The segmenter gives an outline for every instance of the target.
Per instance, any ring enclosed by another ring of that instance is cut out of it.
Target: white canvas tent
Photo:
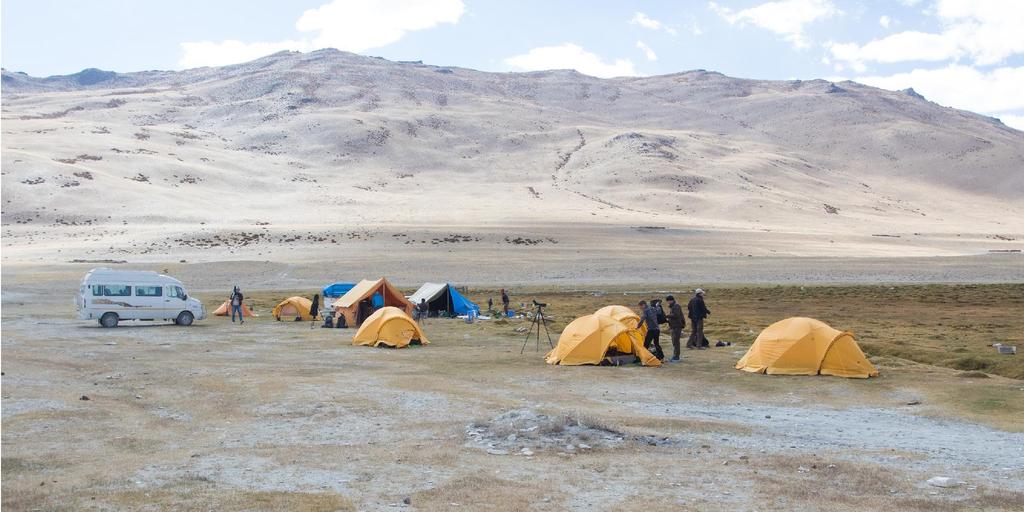
[[[451,316],[467,314],[471,310],[479,311],[479,307],[464,297],[453,287],[447,283],[427,283],[423,284],[413,295],[409,296],[409,301],[417,307],[422,299],[427,301],[428,309],[432,316],[442,311]]]

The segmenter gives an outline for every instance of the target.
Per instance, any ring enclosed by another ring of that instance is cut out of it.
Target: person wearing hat
[[[704,319],[711,314],[704,301],[705,291],[699,288],[695,290],[694,296],[688,303],[688,315],[691,321],[691,333],[686,346],[689,349],[704,349],[703,343],[704,335]]]
[[[674,296],[670,295],[665,298],[669,306],[669,312],[665,316],[669,326],[673,348],[673,355],[670,361],[677,362],[680,360],[680,341],[683,329],[685,328],[685,318],[679,303],[675,301]]]

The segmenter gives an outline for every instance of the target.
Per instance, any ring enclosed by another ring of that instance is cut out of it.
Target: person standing
[[[429,307],[425,299],[426,298],[421,298],[421,302],[417,306],[417,316],[418,321],[422,321],[427,318],[428,314]]]
[[[508,295],[505,289],[501,289],[501,299],[503,306],[503,313],[504,317],[508,317],[509,306],[510,300]]]
[[[677,362],[680,360],[680,341],[683,329],[685,328],[685,318],[680,304],[676,302],[674,296],[670,295],[666,297],[669,307],[669,311],[666,317],[669,326],[673,348],[673,355],[670,361]]]
[[[235,286],[229,300],[230,300],[231,310],[231,317],[233,324],[235,321],[235,316],[237,312],[240,323],[244,324],[244,318],[242,306],[244,298],[243,294],[237,286]]]
[[[654,348],[653,353],[659,360],[664,360],[664,353],[660,345],[660,327],[658,323],[657,312],[655,308],[648,305],[646,301],[641,300],[638,304],[640,311],[640,322],[637,327],[638,329],[642,325],[646,325],[647,331],[644,340],[644,347],[651,351],[652,344]]]
[[[704,334],[704,319],[712,313],[706,306],[704,299],[705,291],[699,288],[695,290],[695,295],[688,303],[688,315],[691,321],[691,333],[686,348],[691,349],[695,348],[702,349],[707,348],[703,346]]]

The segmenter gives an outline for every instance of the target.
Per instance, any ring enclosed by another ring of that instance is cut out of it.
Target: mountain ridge
[[[806,250],[830,252],[845,240],[870,240],[871,231],[930,233],[945,241],[955,233],[1014,238],[1023,232],[1024,134],[987,117],[934,104],[911,91],[887,91],[851,82],[750,80],[701,69],[650,77],[593,78],[570,70],[500,73],[367,57],[332,50],[280,52],[247,63],[174,72],[154,71],[112,75],[99,71],[38,80],[4,70],[4,228],[16,239],[25,223],[93,222],[138,235],[165,225],[188,232],[199,221],[206,231],[287,216],[291,225],[330,225],[315,211],[294,210],[292,205],[313,200],[333,205],[337,225],[466,225],[469,217],[489,226],[531,225],[555,218],[570,224],[649,225],[781,233],[815,233],[830,240]],[[232,220],[213,214],[225,198],[240,203]],[[117,192],[115,216],[96,204],[107,191]]]

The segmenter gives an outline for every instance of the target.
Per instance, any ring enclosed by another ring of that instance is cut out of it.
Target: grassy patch
[[[343,496],[331,493],[302,492],[259,491],[219,488],[213,485],[194,482],[189,482],[186,486],[161,488],[153,490],[127,491],[80,499],[78,506],[83,507],[92,504],[120,509],[134,509],[147,508],[160,509],[167,508],[183,510],[254,511],[264,511],[295,510],[332,512],[357,510],[351,501]]]
[[[793,316],[807,316],[820,319],[838,329],[850,331],[870,358],[882,356],[966,371],[979,371],[1016,379],[1024,379],[1024,358],[997,354],[991,343],[1024,345],[1024,293],[1024,284],[996,285],[810,286],[729,287],[709,290],[706,301],[713,313],[706,323],[705,331],[709,339],[730,341],[742,345],[752,343],[761,330],[776,321]],[[691,286],[679,286],[679,290],[587,292],[522,291],[513,296],[514,305],[534,299],[549,303],[548,313],[554,316],[552,332],[557,334],[570,320],[609,304],[619,304],[633,308],[640,299],[662,298],[672,292],[681,302],[689,299]],[[485,305],[488,297],[497,297],[497,291],[469,291],[472,300]],[[506,333],[521,324],[511,321],[508,325],[490,325],[492,329]],[[668,337],[662,333],[663,346],[668,346]]]

